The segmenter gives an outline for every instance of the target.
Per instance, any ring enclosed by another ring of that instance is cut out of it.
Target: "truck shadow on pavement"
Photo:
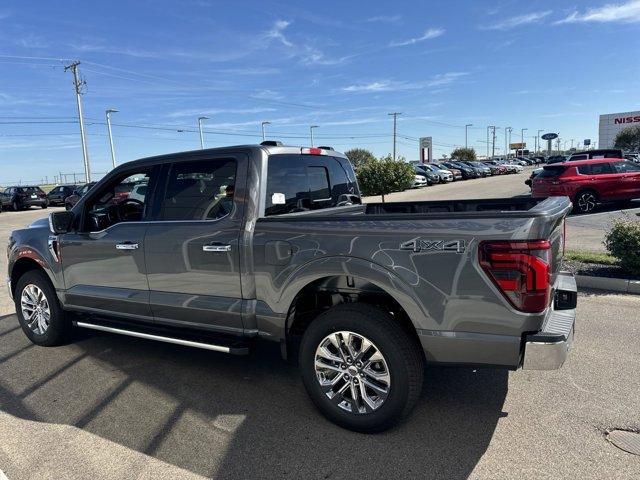
[[[499,418],[506,415],[502,410],[507,391],[508,373],[502,370],[459,368],[427,368],[423,396],[410,418],[397,428],[381,434],[365,435],[344,430],[321,418],[306,395],[296,368],[282,361],[277,348],[263,346],[247,357],[236,357],[96,332],[78,331],[74,344],[55,348],[32,347],[17,326],[16,316],[0,317],[0,409],[15,416],[40,422],[68,424],[198,474],[220,478],[341,478],[345,477],[406,478],[467,478],[488,447]]]

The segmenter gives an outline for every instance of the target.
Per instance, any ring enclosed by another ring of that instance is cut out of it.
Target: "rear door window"
[[[614,167],[617,173],[640,173],[640,166],[632,162],[624,161],[626,162],[617,162],[613,164]]]
[[[609,163],[598,163],[596,164],[581,165],[577,167],[578,173],[585,175],[598,175],[609,174],[614,173]]]

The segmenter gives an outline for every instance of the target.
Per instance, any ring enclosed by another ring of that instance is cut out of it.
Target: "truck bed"
[[[533,198],[526,197],[487,199],[444,200],[440,201],[404,202],[371,203],[365,205],[365,214],[396,214],[400,213],[413,214],[445,213],[464,212],[522,212],[531,210],[539,204],[542,200]]]

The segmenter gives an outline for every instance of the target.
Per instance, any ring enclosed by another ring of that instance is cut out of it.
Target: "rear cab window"
[[[347,160],[336,157],[321,155],[278,154],[268,157],[265,211],[265,216],[316,210],[361,203],[360,196],[354,174],[351,166]]]

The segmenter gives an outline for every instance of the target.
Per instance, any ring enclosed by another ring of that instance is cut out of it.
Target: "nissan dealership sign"
[[[599,148],[613,148],[616,136],[620,131],[627,127],[635,125],[640,125],[640,111],[635,111],[633,112],[627,112],[610,114],[600,115],[599,128]]]

